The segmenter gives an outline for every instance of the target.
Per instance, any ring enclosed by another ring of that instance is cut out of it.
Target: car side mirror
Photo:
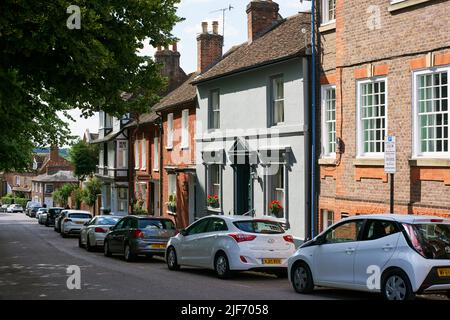
[[[187,232],[185,229],[181,229],[180,232],[181,235],[186,236],[187,236],[188,233]]]
[[[87,222],[83,224],[85,225],[83,226],[88,226],[89,224],[89,222]]]

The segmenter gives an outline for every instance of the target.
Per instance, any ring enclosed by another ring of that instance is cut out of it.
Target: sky
[[[197,56],[197,47],[196,36],[201,30],[201,24],[204,20],[209,23],[209,29],[211,32],[211,21],[219,21],[219,32],[222,34],[223,21],[221,9],[227,8],[231,5],[233,9],[225,11],[224,53],[233,46],[247,41],[247,15],[245,11],[249,0],[181,0],[177,12],[179,16],[186,19],[174,27],[173,34],[179,39],[178,46],[178,50],[181,55],[181,66],[187,74],[196,70]],[[82,137],[86,129],[93,133],[98,131],[98,116],[94,116],[88,119],[80,118],[80,112],[74,109],[70,111],[71,116],[77,121],[75,122],[69,121],[69,126],[73,135]],[[279,5],[280,9],[279,13],[284,17],[290,16],[300,12],[310,10],[311,2],[304,0],[275,0]],[[155,49],[146,43],[140,54],[150,56],[154,55]]]

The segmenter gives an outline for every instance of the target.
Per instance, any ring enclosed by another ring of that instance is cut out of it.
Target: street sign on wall
[[[385,146],[385,153],[384,151],[385,159],[384,167],[385,169],[385,173],[391,174],[395,174],[396,172],[396,151],[395,136],[388,136],[386,137]]]

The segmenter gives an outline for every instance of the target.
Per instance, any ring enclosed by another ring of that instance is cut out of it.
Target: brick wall
[[[412,71],[427,67],[427,54],[432,53],[434,65],[450,66],[450,39],[448,32],[450,26],[448,16],[450,5],[447,1],[431,1],[398,11],[388,12],[389,1],[379,0],[359,0],[347,1],[337,0],[336,29],[321,32],[319,37],[323,53],[321,57],[321,84],[336,84],[336,136],[342,138],[345,146],[344,153],[335,155],[337,164],[324,163],[320,165],[320,185],[319,210],[325,209],[335,211],[335,219],[339,219],[342,212],[353,214],[389,212],[389,187],[388,178],[384,172],[383,162],[365,165],[355,163],[357,152],[356,138],[357,112],[357,81],[367,79],[371,76],[385,76],[387,80],[387,134],[396,136],[397,150],[397,173],[395,177],[395,212],[407,214],[431,214],[448,216],[450,212],[450,167],[440,165],[419,167],[411,164],[412,152]],[[371,15],[380,13],[375,24],[367,24]],[[323,221],[319,221],[319,226],[323,225]]]

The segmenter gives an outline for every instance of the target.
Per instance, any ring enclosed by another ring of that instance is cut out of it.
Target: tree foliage
[[[64,184],[62,187],[54,191],[52,195],[53,201],[63,207],[67,206],[69,197],[71,196],[73,192],[77,187],[77,185],[71,184]]]
[[[176,6],[181,0],[144,0],[134,1],[112,0],[79,0],[76,4],[81,8],[81,29],[67,29],[67,20],[71,14],[66,11],[72,3],[68,0],[35,1],[31,0],[1,0],[0,8],[0,171],[25,169],[31,161],[32,146],[65,145],[72,140],[68,127],[58,116],[58,111],[67,115],[67,110],[78,107],[86,117],[100,110],[119,116],[128,112],[137,113],[144,112],[159,98],[157,94],[163,87],[164,81],[159,74],[158,67],[150,58],[137,55],[146,40],[153,46],[164,45],[174,41],[171,31],[180,18],[176,16]],[[121,97],[124,92],[130,93],[134,98],[126,101]]]
[[[80,140],[72,146],[69,152],[69,159],[74,167],[74,173],[80,180],[84,180],[88,176],[90,176],[95,173],[96,167],[98,163],[99,153],[97,145],[88,144],[82,140]]]
[[[101,189],[102,185],[101,181],[97,178],[95,177],[87,181],[83,190],[83,202],[90,207],[94,207],[97,199],[97,195],[101,193]]]

